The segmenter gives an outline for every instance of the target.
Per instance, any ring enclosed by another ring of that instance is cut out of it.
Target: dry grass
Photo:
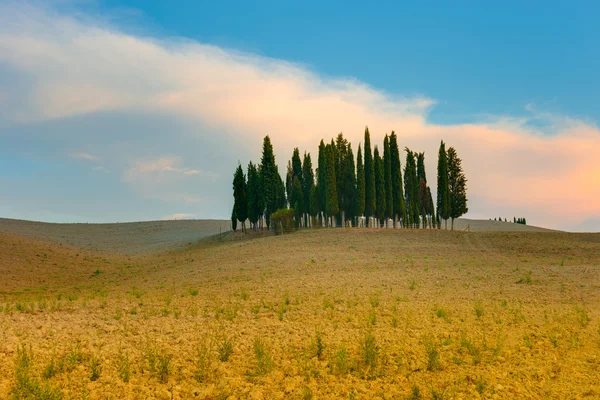
[[[24,393],[45,393],[52,398],[230,398],[449,398],[555,398],[600,396],[600,235],[555,233],[469,233],[430,231],[321,230],[228,243],[213,243],[168,253],[132,257],[91,252],[5,234],[0,235],[0,399]]]

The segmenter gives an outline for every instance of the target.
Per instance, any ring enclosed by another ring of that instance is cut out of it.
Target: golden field
[[[420,230],[321,229],[296,232],[288,235],[246,238],[238,232],[162,252],[111,253],[5,232],[0,233],[0,398],[31,394],[37,398],[140,399],[227,399],[346,398],[350,399],[599,398],[600,390],[600,234],[572,234],[556,232],[460,232]]]

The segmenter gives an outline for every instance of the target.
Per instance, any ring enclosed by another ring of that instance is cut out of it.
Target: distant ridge
[[[194,219],[112,223],[52,223],[0,218],[0,233],[30,237],[35,239],[58,242],[73,247],[97,251],[104,251],[125,254],[137,254],[149,252],[160,252],[178,248],[197,242],[206,237],[225,232],[231,230],[231,220],[202,220]],[[455,231],[464,231],[468,227],[471,232],[552,232],[552,230],[533,226],[497,221],[466,219],[460,218],[455,221]],[[448,221],[448,230],[451,222]]]

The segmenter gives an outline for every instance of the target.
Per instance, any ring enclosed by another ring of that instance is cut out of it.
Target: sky
[[[40,2],[0,0],[0,217],[60,222],[115,222],[180,218],[229,218],[232,206],[232,175],[238,163],[259,162],[263,136],[270,134],[282,174],[295,146],[316,156],[318,142],[343,132],[356,150],[368,125],[373,143],[381,147],[384,135],[396,131],[401,146],[424,152],[429,183],[435,193],[437,150],[441,139],[458,150],[468,180],[469,218],[526,217],[529,224],[575,231],[600,231],[600,51],[600,29],[594,20],[600,9],[594,2],[578,2],[576,6],[561,2],[437,2],[402,4],[398,2],[248,2],[61,0]]]

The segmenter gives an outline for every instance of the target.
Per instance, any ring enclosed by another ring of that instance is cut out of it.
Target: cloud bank
[[[435,186],[437,148],[441,139],[456,149],[462,158],[468,181],[470,218],[526,216],[528,222],[554,228],[571,227],[600,216],[600,130],[594,124],[558,115],[545,114],[528,105],[529,117],[489,116],[482,123],[439,125],[428,122],[427,114],[436,102],[424,95],[403,96],[384,92],[354,79],[323,77],[303,66],[181,39],[162,39],[131,34],[87,16],[62,14],[47,8],[19,3],[1,3],[0,8],[0,72],[17,76],[18,85],[0,82],[0,126],[14,127],[111,112],[156,114],[223,132],[223,141],[238,144],[231,149],[254,149],[237,153],[222,147],[208,150],[245,163],[251,158],[258,161],[262,137],[268,133],[274,142],[279,166],[283,168],[295,147],[315,153],[319,139],[329,139],[341,131],[351,140],[355,151],[361,141],[365,125],[369,126],[373,142],[381,144],[384,134],[394,130],[399,136],[400,145],[426,152],[427,172],[433,190]],[[190,179],[203,179],[214,201],[223,208],[221,216],[228,216],[231,206],[230,191],[214,194],[209,189],[220,179],[229,180],[234,169],[213,171],[183,166],[184,160],[173,152],[177,143],[190,135],[175,124],[160,139],[172,144],[169,154],[155,151],[146,158],[121,160],[122,169],[121,182],[136,187],[142,195],[187,204],[199,204],[197,215],[204,218],[200,205],[207,197],[185,192]],[[126,142],[129,135],[143,138],[143,132],[123,132],[118,140]],[[90,160],[99,159],[85,153],[73,153],[72,157]],[[185,164],[195,165],[194,160],[187,156]]]

